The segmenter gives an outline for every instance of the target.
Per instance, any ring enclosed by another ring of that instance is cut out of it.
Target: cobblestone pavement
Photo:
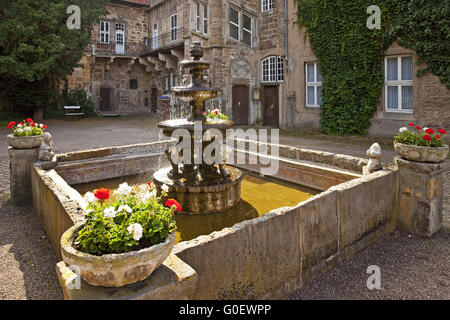
[[[450,273],[449,267],[450,235],[442,232],[427,240],[409,236],[404,233],[396,232],[350,259],[329,272],[313,280],[292,295],[287,299],[408,299],[413,298],[434,299],[450,299],[449,289]],[[35,213],[31,207],[21,208],[11,206],[9,202],[9,163],[6,139],[0,139],[0,299],[63,299],[55,271],[56,257],[42,227],[38,223]],[[157,119],[146,117],[124,117],[117,119],[89,119],[78,121],[46,120],[54,139],[54,150],[58,153],[111,146],[115,146],[156,141],[161,138],[156,125]],[[287,136],[280,138],[280,143],[363,157],[370,144],[351,143],[310,137],[295,137]],[[382,269],[383,283],[381,291],[369,292],[364,284],[367,279],[366,270],[369,264],[378,264]],[[444,209],[450,218],[450,171],[447,171],[444,191]],[[383,160],[388,163],[393,157],[393,150],[385,150]],[[0,129],[0,136],[5,136],[8,132],[4,129]],[[446,165],[450,170],[450,160]]]

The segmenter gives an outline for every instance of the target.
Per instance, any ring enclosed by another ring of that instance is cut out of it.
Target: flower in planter
[[[16,126],[16,122],[12,121],[7,125],[8,129],[12,129],[13,131],[13,135],[17,137],[37,136],[45,134],[44,133],[44,129],[45,131],[48,127],[46,125],[42,124],[43,125],[37,125],[30,117],[22,122],[19,122]]]
[[[208,119],[213,119],[228,120],[228,116],[227,116],[218,109],[214,109],[206,113],[205,112],[207,120]]]
[[[166,201],[165,205],[166,207],[171,208],[175,207],[177,212],[180,212],[182,208],[181,209],[181,205],[177,201],[173,199],[170,199]]]
[[[169,192],[169,188],[165,183],[161,188],[163,192],[168,193]]]
[[[84,199],[87,204],[85,208],[85,224],[75,237],[74,245],[76,249],[92,255],[117,254],[140,250],[164,242],[176,229],[176,223],[173,216],[178,208],[175,203],[169,208],[162,205],[161,197],[166,195],[157,196],[157,191],[152,184],[147,185],[131,186],[126,183],[122,183],[110,198],[110,189],[101,188],[85,194]],[[147,188],[151,185],[150,192]]]
[[[404,127],[399,129],[399,133],[394,139],[395,142],[404,144],[417,146],[438,147],[443,147],[445,143],[444,144],[443,138],[446,132],[443,128],[436,131],[432,128],[424,127],[423,130],[420,126],[416,126],[412,123],[409,123],[409,127]]]
[[[100,188],[100,189],[94,191],[94,195],[97,199],[102,200],[108,200],[110,196],[110,192],[109,189]]]

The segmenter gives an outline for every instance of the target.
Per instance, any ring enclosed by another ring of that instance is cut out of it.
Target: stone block
[[[157,269],[146,279],[142,281],[119,288],[96,287],[88,284],[79,278],[74,280],[77,276],[63,261],[56,264],[56,271],[66,300],[186,300],[191,299],[196,287],[197,279],[197,273],[188,265],[174,255],[170,255],[161,266]]]

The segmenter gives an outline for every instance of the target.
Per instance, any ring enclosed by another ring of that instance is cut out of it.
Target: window
[[[204,34],[208,34],[208,5],[203,5],[203,32]]]
[[[235,40],[240,41],[249,46],[252,46],[253,40],[253,17],[246,13],[240,11],[230,6],[229,9],[229,18],[228,16],[229,24],[229,36]]]
[[[234,39],[239,41],[240,40],[239,31],[239,11],[236,10],[230,7],[229,14],[230,34],[230,36]]]
[[[130,89],[138,89],[138,83],[137,79],[130,79]]]
[[[385,102],[387,111],[396,112],[413,112],[413,61],[412,56],[400,56],[398,57],[387,57],[385,60],[385,95],[386,97]]]
[[[262,61],[262,82],[266,83],[271,82],[283,82],[284,80],[284,63],[283,61],[284,57],[282,57],[270,56]]]
[[[261,3],[262,12],[264,12],[269,11],[273,9],[273,0],[262,0]]]
[[[109,22],[101,21],[100,24],[100,43],[105,44],[109,44],[110,42],[110,24]]]
[[[243,30],[242,34],[243,34],[242,42],[243,42],[249,46],[251,46],[252,42],[252,18],[245,14],[243,14]]]
[[[200,26],[201,22],[201,16],[200,18],[201,9],[201,5],[200,3],[196,3],[196,31],[200,32],[201,28]]]
[[[172,42],[177,40],[177,14],[170,16],[171,35],[171,40]]]
[[[322,100],[322,76],[320,72],[320,63],[306,63],[305,67],[306,87],[306,107],[320,107]]]

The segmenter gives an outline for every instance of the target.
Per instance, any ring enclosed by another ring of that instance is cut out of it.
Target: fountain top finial
[[[192,46],[191,47],[190,53],[193,58],[194,61],[199,61],[203,56],[203,50],[201,46],[200,42],[194,42]]]

